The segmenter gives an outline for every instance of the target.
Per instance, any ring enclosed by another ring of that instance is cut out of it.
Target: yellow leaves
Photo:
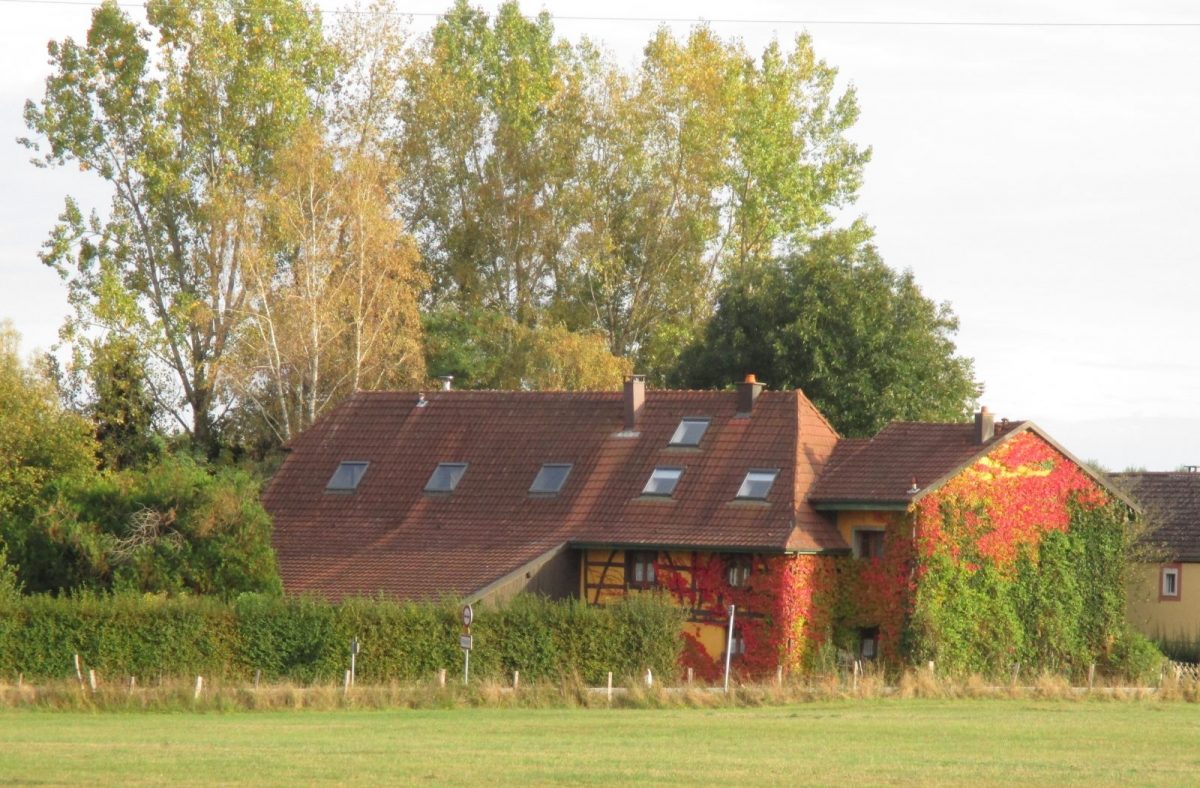
[[[978,461],[972,470],[980,480],[1032,478],[1049,476],[1053,472],[1053,467],[1042,463],[1031,463],[1009,468],[1004,462],[989,456]],[[978,470],[981,466],[992,470],[990,472]]]

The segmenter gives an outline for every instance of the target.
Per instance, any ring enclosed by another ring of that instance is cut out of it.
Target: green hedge
[[[349,641],[356,636],[361,643],[356,675],[365,684],[428,678],[442,667],[454,674],[461,665],[459,607],[452,603],[415,603],[354,599],[335,605],[319,599],[244,595],[229,603],[211,598],[123,595],[0,597],[0,675],[48,679],[74,676],[73,654],[104,677],[202,675],[233,680],[246,680],[261,670],[264,679],[303,682],[337,681],[348,667]],[[472,673],[481,677],[507,675],[517,669],[530,680],[577,676],[589,683],[601,682],[610,670],[619,678],[638,674],[649,668],[664,676],[674,675],[681,646],[682,611],[655,597],[641,596],[607,607],[590,606],[576,600],[551,601],[538,597],[520,597],[503,607],[479,606],[473,626]]]

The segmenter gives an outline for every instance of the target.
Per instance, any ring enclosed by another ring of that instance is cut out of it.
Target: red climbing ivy
[[[708,553],[693,554],[691,563],[682,566],[661,560],[656,568],[660,584],[682,605],[691,609],[691,620],[721,627],[727,626],[729,605],[736,605],[735,630],[745,648],[731,663],[739,674],[759,677],[773,672],[778,664],[790,668],[803,668],[815,649],[827,639],[833,610],[833,593],[836,576],[833,558],[812,555],[736,556]],[[681,662],[703,680],[714,680],[722,674],[722,655],[709,655],[696,637],[687,632]],[[729,567],[739,561],[750,561],[750,572],[746,582],[736,587],[729,584]]]
[[[1010,566],[1024,547],[1034,551],[1047,531],[1068,531],[1070,519],[1068,503],[1073,499],[1086,510],[1104,505],[1108,498],[1090,477],[1039,437],[1029,432],[1011,438],[986,457],[965,470],[934,493],[922,498],[915,506],[915,536],[920,557],[927,558],[939,549],[947,549],[952,557],[976,564],[988,559],[1000,567]]]
[[[965,645],[1022,627],[1018,592],[1006,590],[1028,576],[1047,534],[1067,534],[1078,514],[1108,505],[1108,496],[1083,470],[1034,433],[1024,433],[1011,438],[904,512],[898,512],[886,522],[883,556],[866,559],[809,555],[747,556],[695,553],[685,565],[674,564],[665,553],[656,568],[660,584],[691,612],[691,621],[723,628],[728,622],[728,605],[735,605],[744,652],[732,660],[741,675],[762,677],[781,665],[793,671],[812,667],[820,648],[830,641],[851,654],[857,650],[862,628],[878,628],[878,655],[885,664],[897,665],[907,658],[929,658],[949,632],[975,632],[962,640]],[[696,636],[686,632],[681,662],[705,681],[720,678],[723,654],[709,654]],[[729,570],[734,561],[751,561],[749,579],[735,588],[729,584]],[[966,606],[960,601],[974,594],[987,609]],[[978,664],[1008,659],[999,650]],[[948,585],[946,571],[955,574]]]

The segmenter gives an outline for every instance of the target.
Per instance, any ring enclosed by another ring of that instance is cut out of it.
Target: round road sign
[[[463,606],[462,613],[462,622],[465,627],[470,627],[473,621],[473,610],[470,604]]]

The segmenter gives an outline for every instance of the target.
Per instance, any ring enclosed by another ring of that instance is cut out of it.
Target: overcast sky
[[[908,3],[818,0],[814,2],[607,1],[523,3],[525,11],[549,10],[563,37],[591,36],[631,66],[660,20],[708,20],[721,35],[741,37],[750,49],[809,30],[819,54],[856,87],[862,114],[853,136],[874,150],[860,198],[851,211],[876,226],[879,249],[890,266],[911,269],[928,296],[950,302],[960,319],[959,351],[975,359],[977,375],[986,384],[983,400],[998,417],[1035,420],[1076,454],[1116,469],[1139,465],[1155,470],[1200,463],[1200,360],[1197,355],[1200,264],[1195,232],[1200,216],[1200,9],[1189,2]],[[10,318],[25,337],[25,349],[50,347],[67,308],[63,286],[35,257],[68,192],[87,207],[108,205],[104,187],[79,172],[37,170],[13,139],[26,134],[20,114],[25,99],[41,97],[49,38],[84,37],[91,15],[87,6],[1,1],[0,16],[0,318]],[[420,31],[448,2],[398,0]],[[687,21],[666,21],[681,33],[691,27]],[[321,6],[332,11],[344,3],[325,0]]]

